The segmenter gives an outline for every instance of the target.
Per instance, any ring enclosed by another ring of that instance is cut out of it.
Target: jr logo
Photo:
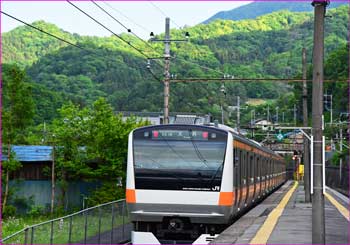
[[[212,191],[220,191],[220,186],[214,186],[213,188],[212,186]]]

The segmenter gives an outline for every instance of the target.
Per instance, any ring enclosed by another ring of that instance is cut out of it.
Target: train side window
[[[254,173],[255,175],[254,166],[254,158],[253,153],[250,153],[250,183],[253,184],[254,182]]]
[[[262,180],[264,181],[265,180],[266,172],[266,159],[267,158],[263,157],[262,164]]]
[[[246,172],[246,179],[248,186],[250,183],[250,170],[251,172],[250,167],[250,162],[249,153],[247,150],[246,155],[246,163],[247,167]]]
[[[258,155],[257,156],[256,162],[257,164],[257,179],[259,183],[260,181],[261,170],[260,163],[260,159]]]

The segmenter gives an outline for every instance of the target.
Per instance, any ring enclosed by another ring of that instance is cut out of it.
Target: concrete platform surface
[[[276,207],[280,208],[280,203],[287,193],[294,185],[293,181],[288,181],[272,194],[229,227],[210,243],[213,244],[251,244],[257,233],[263,226],[266,221],[265,227],[270,224],[271,219],[278,220],[271,234],[267,235],[267,244],[312,244],[312,203],[304,203],[304,189],[303,182],[299,184],[291,196],[279,217],[275,218],[276,214],[271,214],[277,211]],[[349,214],[344,215],[340,212],[338,208],[325,197],[326,244],[350,244],[349,233]],[[331,189],[327,188],[326,192],[336,200],[343,208],[349,209],[349,199]],[[268,218],[270,213],[273,217]]]

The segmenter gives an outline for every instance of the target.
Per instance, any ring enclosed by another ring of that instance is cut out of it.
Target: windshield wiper
[[[210,180],[210,182],[209,186],[211,186],[214,180],[219,172],[219,171],[222,167],[223,170],[224,162],[222,162],[218,168],[217,168],[215,172],[212,176]]]
[[[208,163],[207,165],[207,160],[204,158],[199,150],[197,145],[195,143],[192,136],[192,130],[189,130],[190,134],[190,136],[191,142],[196,153],[198,159],[201,160],[204,165],[206,165],[207,168],[209,168]]]

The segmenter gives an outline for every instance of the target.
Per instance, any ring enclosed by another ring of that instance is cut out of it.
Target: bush
[[[117,186],[116,182],[109,182],[107,183],[103,183],[103,185],[92,192],[92,193],[87,200],[88,201],[88,205],[89,207],[94,206],[108,202],[113,201],[124,198],[125,196],[125,189]]]
[[[39,205],[37,206],[32,206],[30,212],[29,210],[28,215],[32,217],[36,217],[41,215],[44,214],[45,209],[44,208],[44,207]]]
[[[2,213],[2,217],[4,218],[13,217],[16,215],[16,211],[17,211],[16,207],[15,207],[11,205],[7,205],[4,209]]]

